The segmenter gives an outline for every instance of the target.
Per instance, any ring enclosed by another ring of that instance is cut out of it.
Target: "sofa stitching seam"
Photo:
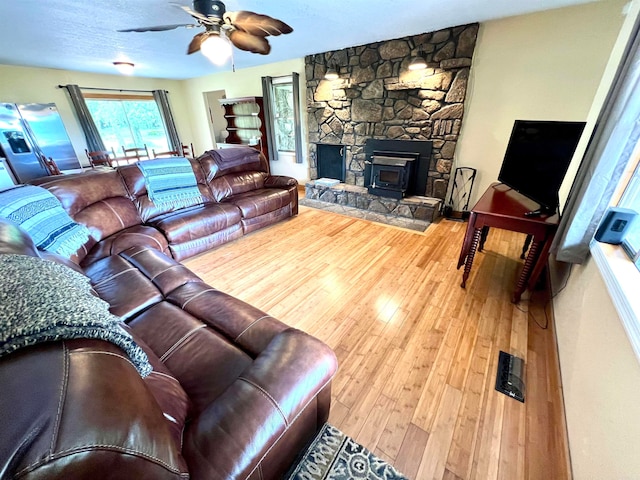
[[[240,376],[238,379],[244,381],[255,388],[269,401],[270,401],[281,415],[284,421],[285,429],[289,428],[289,423],[286,416],[277,401],[263,388],[254,382],[250,380],[245,377]]]
[[[170,375],[160,372],[154,370],[148,375],[150,376],[155,374],[156,375],[164,377],[173,381],[177,384],[180,385],[179,381],[174,377]]]
[[[203,324],[191,330],[185,334],[179,339],[160,357],[160,361],[165,362],[185,341],[199,330],[208,326]]]
[[[184,310],[186,306],[187,305],[193,300],[207,292],[217,292],[218,290],[212,287],[209,288],[194,295],[183,303],[180,307]]]
[[[121,217],[114,208],[109,205],[105,200],[100,200],[100,203],[102,203],[108,207],[115,215],[121,224],[123,229],[126,228],[124,223]]]
[[[151,277],[149,277],[149,280],[152,281],[154,280],[164,273],[172,269],[180,267],[184,267],[180,264],[176,264],[176,265],[169,266],[169,267],[157,273]]]
[[[94,284],[93,287],[95,288],[108,282],[111,281],[117,277],[131,271],[139,271],[139,270],[133,267],[131,267],[119,272],[104,279]]]
[[[260,459],[255,467],[251,471],[247,477],[248,478],[252,475],[255,470],[261,465],[261,463],[280,440],[288,430],[286,427],[285,429],[272,444],[263,455]],[[300,410],[296,416],[291,420],[290,425],[293,425],[302,413],[308,406],[318,395],[314,395]],[[333,379],[335,375],[335,372],[318,390],[318,392],[322,391]]]
[[[147,237],[154,241],[159,247],[162,247],[161,243],[155,238],[152,236],[148,234],[137,232],[126,232],[120,236],[131,235],[137,235]]]
[[[130,254],[127,255],[132,258],[142,253],[147,251],[148,249],[148,247],[141,247],[141,249],[137,251]]]
[[[185,472],[181,472],[180,469],[172,466],[163,460],[155,456],[136,450],[116,445],[106,444],[90,444],[79,447],[72,448],[58,452],[28,466],[18,473],[17,476],[23,475],[50,461],[59,459],[71,455],[95,449],[112,449],[116,451],[125,453],[143,458],[152,461],[156,462],[169,470],[182,476],[185,476]]]
[[[135,368],[135,365],[130,359],[123,355],[113,352],[109,352],[97,350],[83,350],[81,351],[73,351],[69,353],[70,355],[93,354],[97,354],[108,355],[116,357],[121,359],[125,361]]]
[[[51,440],[49,456],[53,456],[53,454],[57,440],[64,402],[66,395],[66,387],[68,383],[68,371],[69,367],[68,362],[69,359],[68,354],[68,350],[65,342],[62,342],[63,358],[63,371],[62,380],[60,385],[59,398],[55,422]]]
[[[234,342],[238,342],[243,335],[249,330],[257,323],[266,318],[274,318],[269,315],[263,315],[263,316],[255,320],[242,331],[234,340]]]

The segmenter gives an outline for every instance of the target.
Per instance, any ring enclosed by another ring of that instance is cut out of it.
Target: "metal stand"
[[[447,205],[444,206],[444,216],[448,219],[465,221],[469,216],[469,204],[473,186],[477,171],[473,168],[469,167],[457,167],[454,174],[453,184]]]

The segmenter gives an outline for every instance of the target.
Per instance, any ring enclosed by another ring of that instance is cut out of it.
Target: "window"
[[[293,160],[299,164],[303,164],[302,147],[302,135],[300,115],[300,82],[298,73],[292,71],[291,75],[279,77],[262,77],[262,85],[265,109],[265,117],[270,160],[282,160],[286,162]]]
[[[295,124],[294,113],[294,104],[293,87],[290,76],[285,82],[280,83],[278,78],[273,80],[273,105],[274,131],[276,142],[276,149],[279,151],[287,151],[291,152],[295,151],[295,143],[294,128]]]
[[[640,164],[638,164],[623,194],[618,206],[634,210],[637,214],[640,213]],[[636,266],[640,270],[640,220],[636,217],[635,221],[630,225],[630,230],[626,233],[623,245],[626,252],[633,260]]]
[[[118,154],[122,153],[122,147],[129,148],[147,146],[150,151],[153,149],[163,151],[169,150],[169,144],[163,122],[156,102],[153,97],[141,96],[95,95],[87,94],[84,99],[99,132],[106,149],[111,150]]]
[[[622,246],[602,243],[592,240],[590,250],[602,276],[631,344],[638,359],[640,362],[640,297],[637,293],[637,286],[640,281],[640,263],[637,259],[640,255],[640,219],[637,218],[631,226],[631,230],[627,232]],[[640,142],[638,142],[625,171],[620,177],[616,193],[614,194],[612,204],[640,212]],[[633,259],[633,263],[629,260],[629,256]]]

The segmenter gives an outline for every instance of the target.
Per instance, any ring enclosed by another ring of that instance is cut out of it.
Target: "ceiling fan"
[[[173,3],[175,7],[181,8],[195,19],[198,24],[175,24],[117,30],[121,32],[152,32],[172,30],[181,27],[191,28],[204,27],[205,31],[195,34],[188,47],[187,55],[200,51],[212,61],[219,65],[223,64],[231,54],[231,44],[242,50],[264,55],[269,54],[271,47],[266,37],[290,33],[294,30],[282,21],[269,16],[248,11],[227,12],[224,2],[217,0],[193,0],[193,9],[186,6]]]

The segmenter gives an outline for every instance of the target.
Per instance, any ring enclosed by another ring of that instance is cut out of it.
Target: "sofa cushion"
[[[38,179],[33,182],[47,189],[59,199],[65,209],[75,221],[86,226],[89,230],[90,236],[89,242],[78,251],[77,258],[79,262],[89,253],[96,243],[124,229],[141,224],[142,220],[120,176],[116,171],[101,171],[95,170],[79,174],[63,175]]]
[[[209,187],[216,201],[222,202],[230,197],[255,190],[264,188],[266,174],[262,172],[244,172],[242,173],[233,173],[214,179],[210,182]]]
[[[143,339],[171,372],[179,381],[182,387],[187,393],[193,405],[195,416],[204,409],[232,384],[237,378],[253,361],[249,355],[197,318],[191,315],[169,301],[164,301],[145,311],[131,320],[130,325],[134,332]]]
[[[151,201],[148,195],[144,176],[138,166],[134,165],[127,165],[118,168],[117,170],[132,197],[138,212],[143,221],[147,222],[151,219],[173,212],[179,211],[183,208],[172,205],[158,206]],[[210,203],[215,201],[211,192],[206,183],[204,174],[200,165],[195,159],[189,159],[193,169],[199,191],[205,204]]]
[[[81,263],[83,267],[108,256],[117,254],[133,246],[137,246],[155,249],[166,254],[170,255],[167,240],[161,232],[155,228],[149,226],[137,225],[132,227],[126,228],[104,239],[93,247]]]
[[[283,189],[270,189],[262,188],[235,195],[227,199],[226,202],[236,205],[242,212],[242,217],[246,219],[256,217],[278,210],[291,204],[291,200],[290,195],[288,191]]]
[[[126,321],[130,320],[136,314],[162,301],[166,295],[185,283],[194,282],[202,283],[200,279],[184,266],[174,261],[156,250],[137,246],[115,255],[104,258],[86,267],[85,272],[90,279],[94,289],[102,299],[109,303],[111,312]]]
[[[155,218],[149,222],[153,226],[162,232],[168,240],[170,245],[197,239],[228,228],[240,223],[241,217],[240,210],[233,205],[225,204],[209,204],[188,208]]]
[[[227,175],[254,171],[269,174],[269,165],[267,159],[257,150],[253,148],[240,146],[226,149],[211,150],[204,153],[197,159],[201,166],[207,182],[210,183],[215,179]]]
[[[276,336],[256,359],[221,396],[186,427],[183,453],[189,465],[193,478],[264,478],[282,478],[288,465],[283,462],[268,462],[273,471],[262,472],[262,462],[281,441],[286,446],[292,437],[298,439],[293,444],[304,442],[304,431],[318,429],[327,418],[318,414],[317,401],[320,396],[327,394],[330,382],[337,368],[336,360],[332,351],[320,341],[296,329],[287,329]]]

